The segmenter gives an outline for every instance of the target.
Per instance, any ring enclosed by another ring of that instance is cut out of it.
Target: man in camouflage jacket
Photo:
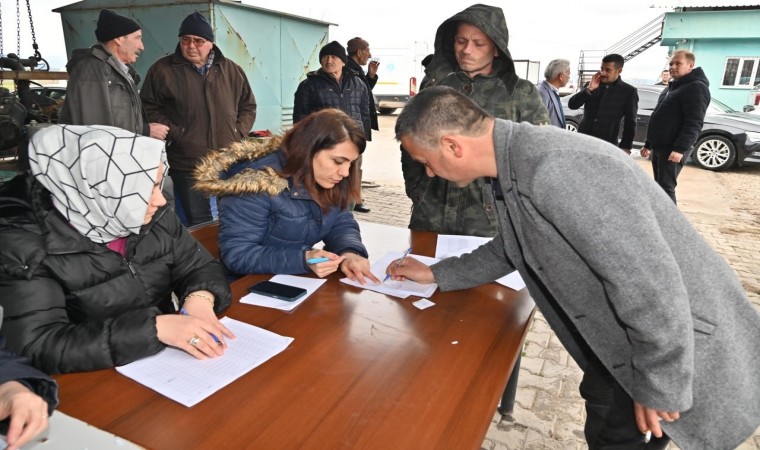
[[[503,11],[498,7],[476,4],[442,22],[436,33],[433,58],[426,68],[427,86],[444,85],[452,87],[468,96],[495,117],[520,122],[526,121],[535,124],[549,123],[548,114],[535,85],[518,77],[508,47],[508,31]],[[443,234],[470,235],[491,237],[497,233],[490,185],[481,177],[462,188],[439,177],[427,177],[425,166],[415,161],[402,149],[402,165],[407,195],[412,199],[413,205],[409,228],[432,231]]]

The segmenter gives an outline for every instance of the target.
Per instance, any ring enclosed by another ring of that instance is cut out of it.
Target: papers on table
[[[286,301],[258,294],[250,293],[241,298],[241,303],[249,304],[289,311],[294,309],[304,301],[326,281],[325,279],[319,279],[287,275],[275,275],[269,280],[271,281],[283,284],[302,288],[307,290],[307,294],[296,301]]]
[[[441,259],[449,257],[458,256],[471,252],[482,245],[492,240],[491,238],[471,236],[449,235],[439,235],[437,241],[435,257]],[[496,282],[514,290],[518,291],[526,287],[525,283],[518,272],[515,271],[496,280]]]
[[[50,418],[48,428],[33,438],[30,442],[23,446],[21,450],[81,449],[116,450],[144,450],[144,447],[139,446],[123,438],[117,436],[56,410]],[[0,449],[6,449],[5,435],[0,443]]]
[[[471,252],[482,245],[492,240],[491,238],[471,236],[455,235],[438,235],[436,246],[436,252],[435,257],[441,259],[457,256]]]
[[[191,407],[254,368],[262,364],[285,349],[294,339],[290,337],[285,337],[240,321],[226,317],[219,320],[235,334],[236,339],[227,339],[228,347],[223,356],[204,360],[199,360],[184,351],[174,348],[167,348],[155,355],[115,368],[122,374],[185,406]]]
[[[411,296],[428,297],[432,295],[437,288],[437,284],[421,284],[410,280],[400,281],[396,281],[390,279],[379,284],[369,282],[365,285],[352,281],[347,278],[341,278],[341,282],[354,286],[401,298],[405,298]],[[386,276],[385,270],[392,261],[402,257],[404,253],[400,252],[389,252],[380,259],[372,264],[371,269],[372,273],[380,280],[384,280]],[[419,255],[409,254],[407,258],[414,258],[422,262],[427,265],[431,265],[439,261],[437,259]]]

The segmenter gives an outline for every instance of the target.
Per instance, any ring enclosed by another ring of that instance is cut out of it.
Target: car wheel
[[[718,171],[728,169],[734,165],[736,158],[736,152],[734,144],[729,139],[722,136],[714,135],[702,137],[697,143],[692,158],[699,167],[709,170]]]
[[[379,108],[378,107],[378,112],[383,115],[389,115],[396,111],[396,108],[392,108],[383,107]]]
[[[578,130],[578,125],[574,122],[570,121],[566,121],[565,129],[572,132],[577,132]]]

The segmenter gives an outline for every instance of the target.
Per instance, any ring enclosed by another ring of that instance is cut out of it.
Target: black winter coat
[[[602,84],[590,94],[585,88],[571,97],[567,105],[573,110],[584,106],[584,113],[578,132],[596,137],[611,143],[622,149],[631,149],[636,129],[638,105],[638,94],[636,88],[626,83],[620,78],[608,85]],[[623,120],[623,135],[618,143],[621,119]]]
[[[366,135],[366,140],[371,141],[371,130],[379,130],[379,125],[378,116],[374,96],[372,91],[378,80],[378,76],[376,73],[374,77],[370,77],[356,61],[355,62],[350,56],[347,60],[346,67],[354,72],[358,77],[364,81],[368,91],[370,120],[370,127],[369,134]]]
[[[702,69],[698,67],[682,78],[670,82],[668,88],[664,89],[658,98],[658,102],[650,118],[645,146],[653,150],[669,153],[673,151],[684,153],[690,150],[695,143],[701,131],[706,111],[711,99],[709,88],[709,82]]]
[[[199,290],[208,290],[216,296],[215,312],[228,308],[231,295],[222,267],[181,225],[175,214],[165,206],[158,210],[149,224],[142,227],[139,235],[130,235],[127,240],[126,258],[102,245],[96,244],[71,227],[52,205],[49,192],[28,174],[17,176],[0,189],[0,301],[5,313],[3,328],[10,348],[22,355],[30,357],[33,365],[49,373],[62,373],[103,369],[125,364],[155,354],[165,346],[157,338],[156,315],[176,312],[171,297],[173,291],[182,302],[188,293]]]
[[[332,108],[340,109],[357,122],[367,137],[371,131],[369,105],[369,92],[363,80],[358,77],[354,72],[344,67],[339,84],[335,78],[321,69],[308,73],[307,78],[300,83],[295,94],[294,105],[293,122],[296,123],[308,115],[321,109]]]

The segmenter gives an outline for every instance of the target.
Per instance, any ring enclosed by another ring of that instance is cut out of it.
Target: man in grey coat
[[[760,316],[750,303],[731,268],[714,252],[656,183],[613,145],[580,134],[569,134],[554,127],[541,127],[495,119],[463,95],[449,88],[439,87],[424,90],[405,106],[396,123],[396,136],[412,157],[426,166],[426,171],[461,185],[483,176],[491,178],[500,233],[489,243],[460,258],[449,258],[428,267],[409,257],[396,269],[393,262],[387,271],[397,279],[409,278],[421,282],[437,282],[443,291],[468,288],[489,282],[518,269],[535,301],[555,333],[585,373],[579,390],[586,400],[585,437],[591,449],[664,448],[670,437],[683,449],[732,449],[742,443],[760,424]],[[655,437],[645,445],[647,431]]]
[[[545,69],[545,79],[539,84],[537,88],[543,102],[547,109],[549,115],[549,119],[551,124],[564,129],[566,125],[563,107],[560,98],[559,89],[564,87],[570,81],[570,62],[565,59],[555,59],[550,62]]]

